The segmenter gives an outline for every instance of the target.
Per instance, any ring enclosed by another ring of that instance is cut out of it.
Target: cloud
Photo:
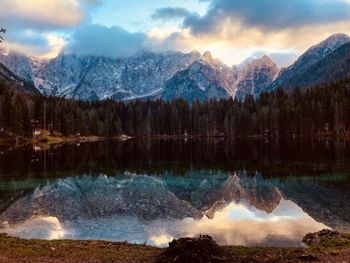
[[[180,7],[167,7],[163,8],[160,8],[155,11],[151,16],[152,19],[156,19],[164,21],[171,20],[179,19],[184,18],[190,15],[190,13],[187,9]]]
[[[186,52],[191,51],[195,49],[195,40],[190,34],[186,34],[186,32],[174,32],[172,33],[158,36],[153,34],[148,36],[146,43],[146,46],[150,49],[155,52],[165,52],[170,50],[174,50]]]
[[[60,36],[53,33],[39,33],[34,31],[28,30],[20,30],[15,32],[11,31],[6,37],[5,41],[3,44],[2,49],[6,51],[13,51],[17,52],[22,53],[29,56],[38,57],[49,58],[57,56],[57,55],[65,44],[64,37]]]
[[[0,20],[4,25],[10,29],[18,27],[25,28],[47,29],[66,28],[77,26],[83,22],[89,12],[88,8],[95,7],[100,4],[100,0],[10,0],[12,1],[4,0],[0,0],[1,11],[0,16]]]
[[[245,59],[239,66],[243,66],[246,65],[256,59],[260,58],[265,55],[269,56],[277,65],[279,68],[286,67],[292,64],[299,56],[299,54],[292,50],[278,51],[270,52],[272,51],[265,50],[261,50],[256,52],[255,52]]]
[[[0,0],[1,11],[0,16],[1,26],[8,28],[3,46],[7,49],[14,49],[35,56],[54,56],[65,45],[64,51],[85,54],[116,57],[124,57],[131,56],[140,50],[149,49],[155,52],[164,52],[170,50],[188,52],[195,50],[202,52],[209,50],[216,56],[229,65],[242,63],[246,58],[264,54],[270,55],[281,67],[290,64],[300,53],[334,33],[345,33],[350,34],[350,0],[200,0],[196,3],[206,7],[202,9],[189,5],[185,7],[163,7],[159,4],[152,6],[145,14],[146,20],[141,21],[146,24],[142,32],[133,33],[117,26],[111,27],[91,23],[97,7],[103,9],[111,9],[104,0]],[[126,19],[132,22],[139,13],[125,11]],[[106,21],[114,24],[115,20],[107,11]],[[150,20],[150,13],[154,10]]]
[[[189,28],[193,34],[210,34],[224,31],[227,26],[238,25],[243,29],[250,28],[257,28],[263,31],[276,31],[291,28],[301,27],[313,24],[321,24],[349,20],[350,14],[350,7],[349,3],[343,0],[262,0],[237,0],[233,1],[221,0],[211,0],[209,8],[206,14],[202,16],[195,14],[191,14],[186,17],[183,23],[183,28]]]
[[[87,55],[92,55],[121,58],[131,56],[143,48],[146,39],[146,35],[142,33],[131,33],[118,26],[108,27],[96,24],[91,24],[89,25],[85,25],[77,29],[70,38],[68,44],[65,48],[65,52]]]

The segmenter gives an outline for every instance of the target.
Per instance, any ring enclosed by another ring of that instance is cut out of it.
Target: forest
[[[0,83],[0,123],[1,133],[14,136],[31,137],[34,129],[44,129],[60,133],[65,136],[72,135],[93,135],[103,137],[115,137],[123,134],[135,137],[179,136],[200,137],[265,137],[276,138],[282,137],[309,136],[314,137],[327,135],[346,136],[350,133],[350,81],[343,80],[329,84],[322,85],[302,91],[298,89],[288,93],[280,89],[270,93],[263,93],[257,98],[250,96],[241,101],[234,99],[228,99],[204,101],[196,101],[190,104],[181,99],[169,101],[157,100],[150,100],[146,101],[138,100],[126,102],[110,100],[90,102],[38,95],[31,95],[19,93],[8,87],[4,83]]]

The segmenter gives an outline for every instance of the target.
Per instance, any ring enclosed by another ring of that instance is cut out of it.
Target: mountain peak
[[[212,61],[213,59],[212,55],[210,51],[206,51],[202,56],[202,58],[203,60]]]
[[[271,66],[275,65],[275,63],[271,58],[266,55],[265,55],[260,58],[254,60],[249,63],[248,66],[250,65],[251,66],[256,66],[254,67],[261,65],[266,65]]]
[[[337,48],[341,45],[346,43],[350,41],[350,37],[349,36],[345,34],[340,33],[338,34],[334,34],[329,37],[320,43],[319,45],[331,48]]]
[[[299,57],[297,61],[290,66],[282,70],[279,75],[271,86],[266,90],[272,90],[281,87],[288,90],[293,88],[297,86],[301,87],[305,87],[312,86],[318,83],[315,81],[307,81],[307,76],[304,75],[311,70],[316,65],[322,61],[333,53],[346,43],[350,43],[350,37],[345,34],[333,34],[321,42],[315,45],[310,48],[303,54]],[[325,76],[320,75],[316,76],[316,73],[312,73],[314,79],[321,79]]]
[[[272,62],[272,60],[269,56],[265,55],[259,59],[262,61],[267,62]]]
[[[350,39],[350,38],[347,34],[343,33],[338,33],[331,35],[331,36],[324,40],[325,41],[329,41],[327,42],[334,40],[345,40],[349,41]]]
[[[201,57],[201,53],[195,50],[193,51],[190,52],[190,53],[192,57],[195,57],[199,59]]]
[[[278,72],[278,68],[274,61],[268,56],[265,55],[260,58],[254,60],[247,64],[246,66],[242,67],[239,73],[239,76],[236,82],[237,90],[236,94],[237,98],[242,99],[248,95],[258,96],[264,88],[271,84]]]
[[[311,52],[320,51],[318,50],[323,50],[327,53],[331,52],[346,43],[350,42],[350,38],[348,35],[340,33],[336,34],[334,34],[324,40],[318,44],[315,45],[309,49],[306,53],[307,54]]]

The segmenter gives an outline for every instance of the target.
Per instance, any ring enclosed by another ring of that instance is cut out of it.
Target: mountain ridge
[[[300,87],[300,77],[306,72],[313,66],[321,61],[333,52],[339,48],[343,45],[350,42],[350,37],[345,34],[334,34],[327,38],[321,42],[311,47],[298,58],[293,64],[288,67],[281,70],[276,78],[272,84],[265,89],[265,91],[271,91],[276,89],[281,88],[285,90],[290,90],[296,87]],[[306,88],[320,83],[305,83]],[[320,74],[316,77],[322,77]]]
[[[350,37],[344,34],[334,34],[318,44],[311,47],[304,53],[290,66],[279,70],[275,62],[266,55],[253,60],[245,65],[229,67],[215,57],[208,51],[202,54],[196,51],[186,53],[171,51],[163,53],[158,53],[147,51],[141,51],[129,58],[119,59],[97,56],[60,53],[56,58],[45,60],[35,60],[15,52],[10,52],[6,55],[0,53],[0,61],[12,72],[25,81],[34,83],[35,88],[45,95],[63,97],[89,101],[101,100],[109,98],[127,101],[135,99],[160,99],[170,100],[176,98],[182,98],[188,101],[228,98],[236,98],[241,100],[250,95],[257,97],[263,92],[269,92],[280,88],[289,91],[296,87],[307,88],[312,86],[347,77],[350,62],[346,60],[349,51],[347,47],[337,51],[345,45],[350,42]]]

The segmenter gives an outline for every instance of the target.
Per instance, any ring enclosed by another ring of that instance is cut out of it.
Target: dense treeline
[[[316,87],[303,92],[297,89],[292,93],[286,93],[282,90],[278,90],[272,93],[263,93],[259,98],[247,97],[244,101],[240,101],[231,99],[189,103],[181,99],[170,101],[157,100],[153,101],[132,101],[127,103],[110,100],[95,102],[85,102],[52,97],[22,95],[11,91],[2,85],[0,86],[1,118],[1,126],[4,131],[27,137],[31,136],[33,128],[41,128],[60,132],[64,135],[93,135],[111,137],[123,134],[134,136],[156,136],[163,135],[176,136],[180,135],[197,136],[230,136],[235,137],[258,136],[283,137],[298,135],[309,136],[316,136],[322,134],[331,134],[344,135],[350,128],[350,81],[341,81],[336,83]]]

